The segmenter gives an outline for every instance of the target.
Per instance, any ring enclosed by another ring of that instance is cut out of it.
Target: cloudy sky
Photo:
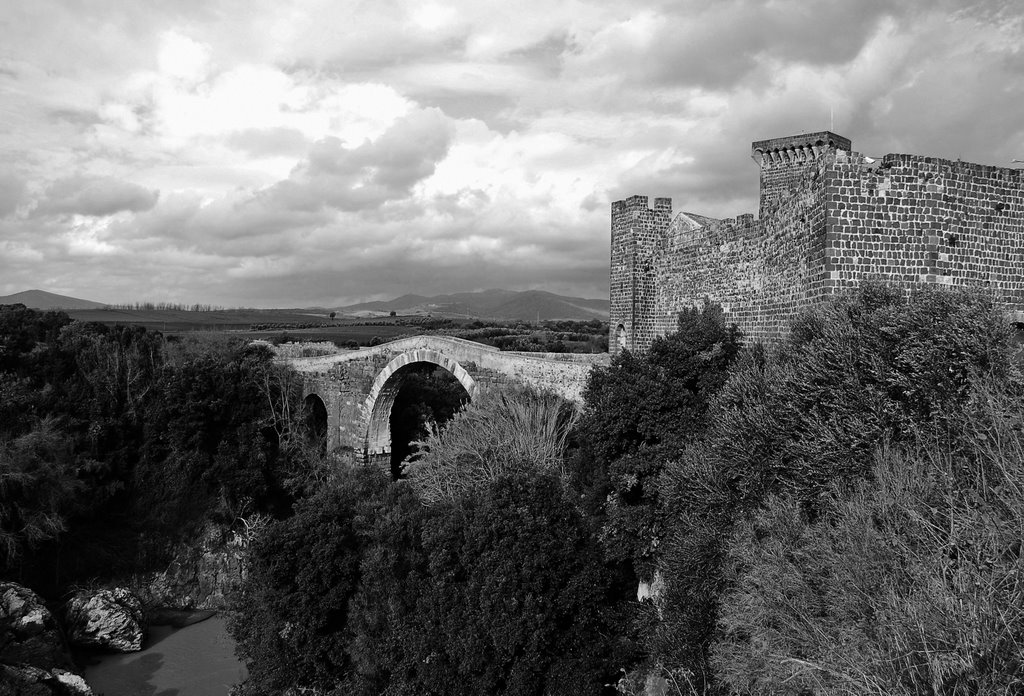
[[[750,141],[833,127],[867,155],[906,152],[1006,165],[1024,153],[1024,5],[1018,0],[724,0],[624,1],[340,0],[21,0],[0,3],[0,295],[35,288],[106,302],[146,300],[263,307],[333,305],[415,292],[427,294],[492,288],[537,288],[590,297],[607,296],[610,202],[635,193],[673,197],[675,208],[724,218],[756,210],[757,169],[749,158]]]

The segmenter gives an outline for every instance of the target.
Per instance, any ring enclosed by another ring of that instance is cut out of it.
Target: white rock
[[[53,674],[61,684],[67,687],[71,692],[80,696],[93,696],[93,692],[82,676],[60,669],[54,669]]]
[[[123,588],[115,588],[80,593],[71,598],[65,609],[66,625],[69,642],[82,647],[91,647],[121,652],[141,651],[145,632],[144,616],[141,603],[135,595]]]

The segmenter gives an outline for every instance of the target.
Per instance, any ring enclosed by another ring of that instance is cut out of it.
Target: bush
[[[608,515],[603,532],[609,557],[632,563],[646,576],[652,569],[655,550],[663,535],[664,525],[659,506],[658,477],[664,465],[704,431],[709,400],[725,382],[740,347],[740,335],[735,327],[726,327],[720,307],[710,306],[680,312],[677,332],[654,341],[648,354],[635,355],[625,350],[614,358],[609,368],[594,368],[586,387],[584,412],[574,436],[580,447],[569,460],[575,485],[587,496],[591,511]]]
[[[904,450],[881,449],[876,456],[873,481],[857,481],[849,491],[837,486],[823,500],[821,517],[813,523],[792,494],[771,499],[764,509],[738,527],[726,564],[736,585],[722,603],[722,635],[713,650],[713,664],[729,688],[753,694],[842,694],[966,694],[1019,692],[1024,685],[1024,668],[1019,647],[1024,643],[1024,560],[1020,552],[1024,529],[1024,416],[1020,408],[1020,395],[980,391],[953,430],[940,437],[924,437]]]
[[[820,516],[820,498],[835,486],[871,477],[876,447],[912,441],[926,432],[944,432],[969,397],[971,381],[980,375],[998,381],[1013,373],[1011,327],[987,297],[963,292],[923,291],[908,297],[883,285],[866,284],[855,292],[799,319],[793,326],[791,341],[775,354],[748,352],[717,396],[708,413],[708,432],[664,470],[660,484],[666,519],[671,521],[659,564],[668,585],[663,599],[664,617],[654,637],[652,651],[668,668],[684,667],[696,675],[708,674],[707,651],[716,627],[718,601],[732,581],[722,575],[722,562],[735,524],[760,508],[772,496],[791,495],[812,522]]]
[[[422,449],[422,456],[408,467],[409,480],[427,505],[453,501],[483,490],[493,481],[505,475],[517,472],[551,472],[561,476],[566,441],[577,414],[572,404],[553,394],[537,392],[527,388],[510,389],[495,393],[486,393],[457,413],[443,429],[435,429],[425,441],[416,444]]]
[[[235,602],[236,611],[229,622],[229,629],[236,641],[238,654],[249,664],[248,694],[278,694],[295,687],[329,690],[348,676],[351,665],[347,651],[349,604],[360,582],[360,565],[366,530],[376,516],[372,514],[389,483],[387,478],[375,469],[359,467],[347,471],[332,487],[298,503],[293,517],[271,523],[250,546],[247,577]]]
[[[41,543],[55,538],[66,529],[66,519],[74,509],[74,500],[84,489],[70,445],[54,420],[46,418],[33,430],[5,443],[0,443],[0,570],[9,569],[28,550],[37,548]]]
[[[363,617],[356,625],[377,627],[372,640],[362,639],[361,675],[377,677],[357,693],[406,693],[503,695],[598,694],[630,655],[614,637],[622,620],[613,598],[619,593],[612,576],[603,568],[589,524],[568,498],[560,478],[550,473],[520,472],[497,477],[482,490],[452,506],[434,507],[422,522],[420,566],[395,563],[396,553],[370,557],[362,591],[370,596],[353,604],[385,616],[376,621]],[[397,588],[397,593],[384,596],[380,588]]]

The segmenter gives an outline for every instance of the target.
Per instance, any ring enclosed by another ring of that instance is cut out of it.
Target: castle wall
[[[759,192],[760,190],[759,218],[764,218],[773,213],[776,207],[784,203],[795,189],[800,188],[805,177],[820,166],[820,161],[838,150],[850,151],[852,143],[846,138],[829,131],[823,131],[754,142],[751,146],[751,155],[760,168]]]
[[[880,277],[908,288],[926,284],[987,288],[1008,312],[1024,310],[1024,171],[911,155],[888,155],[874,168],[856,154],[840,158],[827,173],[828,222],[826,271],[832,288],[840,291],[870,277]]]
[[[822,135],[843,143],[850,142],[827,132],[754,143],[755,159],[762,167],[762,207],[768,210],[758,221],[749,215],[721,221],[683,213],[668,221],[672,201],[661,198],[659,210],[647,210],[646,197],[638,196],[612,204],[612,235],[611,350],[615,352],[616,325],[621,322],[631,337],[627,349],[644,352],[655,337],[675,331],[679,310],[709,302],[722,305],[727,323],[736,323],[750,341],[774,342],[783,338],[797,313],[870,278],[884,279],[910,289],[928,285],[988,288],[1005,309],[1024,318],[1024,171],[909,155],[888,155],[879,163],[858,155],[816,146]]]
[[[752,214],[708,223],[693,230],[676,219],[658,250],[656,305],[656,335],[664,335],[675,330],[678,313],[683,307],[701,307],[706,300],[721,305],[728,323],[736,323],[746,335],[762,340],[774,340],[784,334],[791,317],[828,291],[822,271],[825,255],[825,202],[817,178],[807,177],[768,219],[754,221]]]

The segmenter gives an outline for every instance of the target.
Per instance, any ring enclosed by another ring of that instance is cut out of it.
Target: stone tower
[[[648,197],[638,195],[613,203],[611,213],[610,333],[609,344],[612,354],[624,348],[634,352],[648,347],[655,334],[654,298],[656,287],[655,264],[658,253],[657,246],[672,217],[672,198],[654,198],[654,209],[648,208]]]
[[[823,158],[833,157],[836,150],[851,151],[851,140],[829,131],[824,131],[752,142],[751,156],[760,168],[760,194],[759,217],[763,218],[791,194],[806,173]]]

